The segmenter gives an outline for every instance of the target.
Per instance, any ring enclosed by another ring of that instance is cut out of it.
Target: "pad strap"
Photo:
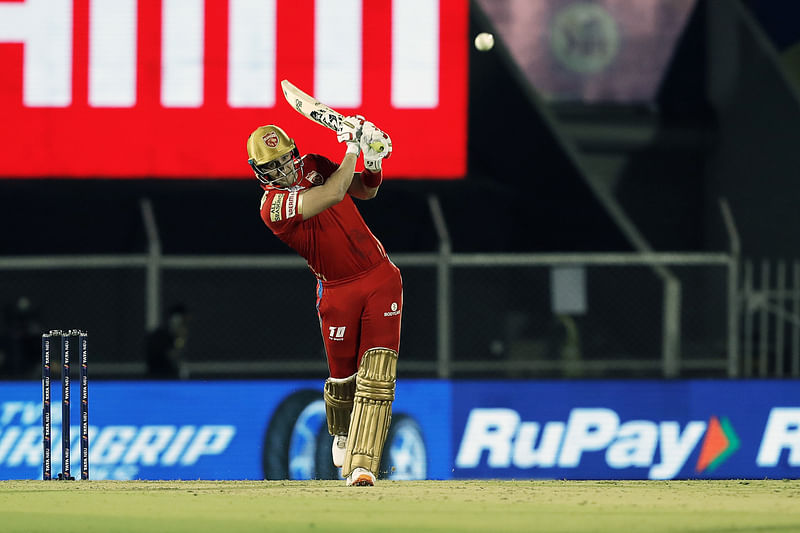
[[[345,458],[342,470],[343,477],[349,476],[356,467],[363,467],[378,475],[383,448],[391,421],[391,410],[396,388],[396,379],[397,351],[385,348],[373,348],[366,351],[362,359],[356,379],[356,389]]]
[[[326,413],[328,430],[331,435],[347,435],[349,430],[351,414],[356,390],[356,374],[349,377],[341,379],[333,378],[328,378],[325,383],[323,396],[326,408]]]

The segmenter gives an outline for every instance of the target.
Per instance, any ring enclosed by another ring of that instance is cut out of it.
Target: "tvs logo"
[[[727,417],[718,418],[712,415],[709,421],[707,430],[701,446],[700,454],[695,469],[699,474],[704,472],[711,473],[731,455],[739,449],[740,445],[740,441],[731,424]]]
[[[279,141],[277,134],[273,131],[268,133],[261,138],[268,147],[274,148],[278,145]]]

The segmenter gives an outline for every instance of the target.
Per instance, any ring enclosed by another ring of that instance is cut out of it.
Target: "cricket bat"
[[[346,119],[343,115],[315,98],[299,89],[287,80],[281,82],[282,91],[287,102],[298,112],[307,118],[336,132],[339,125]],[[370,148],[380,153],[387,149],[384,143],[377,141],[370,144]]]

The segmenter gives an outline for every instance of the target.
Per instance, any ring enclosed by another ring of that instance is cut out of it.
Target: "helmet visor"
[[[278,184],[288,186],[294,181],[296,170],[294,166],[294,154],[290,152],[258,166],[253,158],[248,161],[255,172],[260,181],[271,185]]]

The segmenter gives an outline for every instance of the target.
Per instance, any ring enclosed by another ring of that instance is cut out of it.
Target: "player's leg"
[[[352,303],[355,291],[348,291],[347,285],[332,285],[318,281],[317,298],[317,309],[330,377],[338,379],[344,379],[354,375],[357,371],[357,357],[360,339],[361,302]]]
[[[372,348],[363,355],[356,379],[356,387],[354,403],[350,424],[350,434],[348,439],[342,472],[347,478],[347,485],[373,485],[379,468],[383,446],[390,426],[392,403],[394,399],[396,377],[397,351],[385,348]]]
[[[324,400],[326,408],[327,425],[329,433],[333,436],[332,453],[333,464],[337,467],[342,467],[345,455],[351,415],[353,406],[356,388],[356,374],[345,378],[327,378],[324,387]]]
[[[328,431],[334,437],[332,445],[332,461],[335,466],[342,467],[344,458],[355,390],[360,322],[360,305],[354,305],[349,300],[354,295],[343,286],[326,284],[318,281],[317,292],[317,308],[330,376],[324,386],[323,397],[325,402]]]
[[[387,262],[369,280],[372,284],[369,296],[363,307],[360,325],[360,343],[358,349],[358,354],[362,355],[372,347],[383,347],[399,352],[403,303],[403,295],[402,280],[399,270],[391,262]]]
[[[393,264],[387,262],[365,281],[370,286],[369,295],[362,316],[359,370],[356,379],[356,391],[353,412],[350,424],[350,433],[342,472],[347,478],[347,485],[373,485],[378,474],[382,451],[390,425],[392,404],[394,397],[402,305],[402,282],[399,271]]]

